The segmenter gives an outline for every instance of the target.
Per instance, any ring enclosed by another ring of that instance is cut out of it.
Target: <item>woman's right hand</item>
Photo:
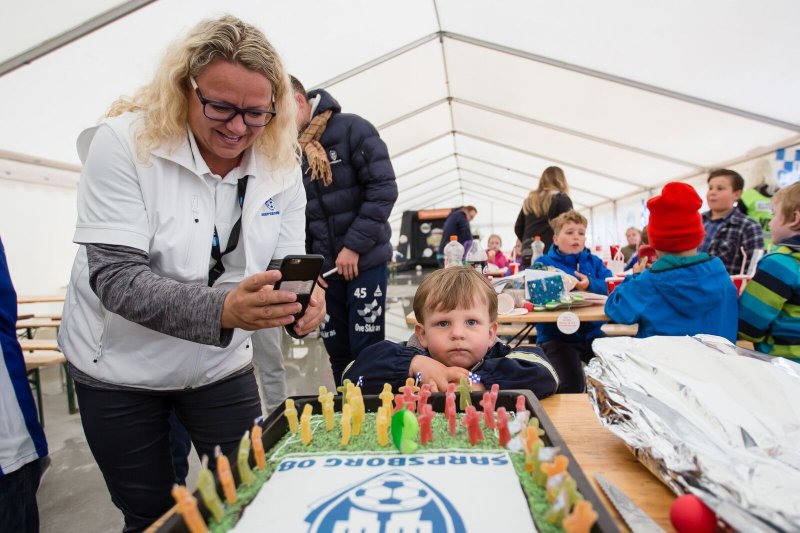
[[[294,315],[300,312],[302,308],[301,304],[296,302],[297,296],[293,292],[280,290],[273,290],[273,285],[282,277],[278,270],[263,271],[244,279],[238,286],[227,294],[224,302],[221,320],[222,329],[237,328],[249,331],[286,325],[295,322]]]

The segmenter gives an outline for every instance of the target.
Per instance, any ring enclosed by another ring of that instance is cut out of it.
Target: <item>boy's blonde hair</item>
[[[561,214],[549,222],[555,234],[560,233],[561,229],[568,223],[573,223],[585,226],[588,226],[588,221],[585,217],[575,210],[571,210]]]
[[[437,270],[425,278],[416,291],[413,306],[416,319],[418,323],[423,324],[426,312],[442,311],[446,312],[456,309],[471,309],[477,300],[487,305],[490,321],[494,322],[497,317],[497,294],[481,274],[471,267],[450,267],[443,269]]]
[[[777,191],[773,198],[774,202],[782,215],[785,221],[793,220],[795,212],[800,211],[800,182],[796,182]],[[800,223],[789,227],[794,231],[800,231]]]

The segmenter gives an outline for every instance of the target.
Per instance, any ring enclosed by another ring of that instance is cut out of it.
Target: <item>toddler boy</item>
[[[579,279],[575,289],[601,294],[607,294],[606,278],[613,275],[598,257],[594,255],[585,247],[587,219],[575,210],[570,210],[560,215],[550,222],[554,232],[553,243],[548,252],[537,261],[547,266],[553,266]],[[585,388],[585,378],[581,362],[588,362],[594,355],[591,346],[592,340],[603,335],[600,327],[603,322],[586,322],[581,323],[576,333],[566,334],[560,331],[555,323],[537,323],[537,341],[542,347],[559,375],[561,382],[559,393],[583,392]]]
[[[763,248],[764,244],[760,224],[745,215],[734,206],[743,193],[744,180],[737,172],[727,169],[719,169],[711,172],[707,181],[708,185],[707,202],[710,210],[702,214],[705,232],[705,237],[698,250],[721,259],[727,271],[732,275],[739,274],[743,263],[742,247],[748,259],[753,257],[754,250]]]
[[[361,379],[363,393],[376,394],[381,391],[384,383],[389,383],[396,389],[404,384],[407,378],[421,376],[421,382],[430,384],[433,392],[445,392],[448,383],[458,383],[462,377],[476,376],[480,379],[472,388],[478,391],[496,384],[502,389],[529,389],[540,399],[555,393],[558,386],[558,375],[539,348],[533,347],[512,349],[496,339],[497,296],[494,290],[479,273],[469,267],[452,267],[438,270],[426,277],[417,290],[414,300],[414,310],[417,321],[414,334],[407,343],[383,341],[363,350],[345,370],[343,377],[355,382]]]
[[[695,190],[689,184],[673,182],[665,185],[661,194],[648,200],[647,206],[650,211],[648,235],[651,246],[655,248],[659,258],[648,270],[640,273],[642,266],[635,266],[633,275],[628,277],[611,294],[606,303],[605,312],[615,322],[627,324],[639,323],[637,336],[713,334],[735,341],[737,317],[736,290],[720,258],[710,256],[706,253],[698,253],[697,248],[705,237],[702,218],[699,212],[702,202]]]
[[[800,181],[780,190],[772,197],[773,214],[770,227],[775,248],[759,262],[755,275],[747,285],[739,301],[739,337],[753,342],[757,350],[771,355],[787,357],[800,362]]]

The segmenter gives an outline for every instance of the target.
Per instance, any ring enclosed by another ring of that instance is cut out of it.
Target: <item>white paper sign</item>
[[[576,314],[570,311],[567,311],[560,314],[557,319],[557,328],[563,333],[568,335],[576,332],[580,326],[580,319]]]
[[[266,531],[324,533],[355,531],[369,533],[411,531],[435,533],[460,533],[484,531],[536,532],[527,502],[507,452],[487,453],[455,452],[407,455],[341,455],[292,457],[283,459],[271,478],[247,508],[233,531],[259,533]]]

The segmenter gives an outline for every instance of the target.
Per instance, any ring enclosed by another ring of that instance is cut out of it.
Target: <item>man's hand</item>
[[[303,316],[301,316],[294,328],[295,333],[300,336],[306,335],[318,327],[324,318],[326,313],[326,307],[325,294],[322,287],[316,286],[311,296],[310,301]]]
[[[343,247],[339,253],[335,262],[337,269],[337,273],[343,276],[348,282],[358,276],[358,266],[359,254],[353,250]]]
[[[296,302],[296,295],[292,292],[273,289],[272,285],[281,278],[280,272],[275,270],[255,274],[245,279],[234,289],[228,293],[224,301],[221,322],[222,329],[237,328],[251,331],[290,324],[294,321],[293,315],[300,312],[302,305]]]
[[[576,289],[583,291],[587,290],[589,286],[589,278],[582,273],[576,271],[574,275],[578,278],[578,282],[575,286]]]

